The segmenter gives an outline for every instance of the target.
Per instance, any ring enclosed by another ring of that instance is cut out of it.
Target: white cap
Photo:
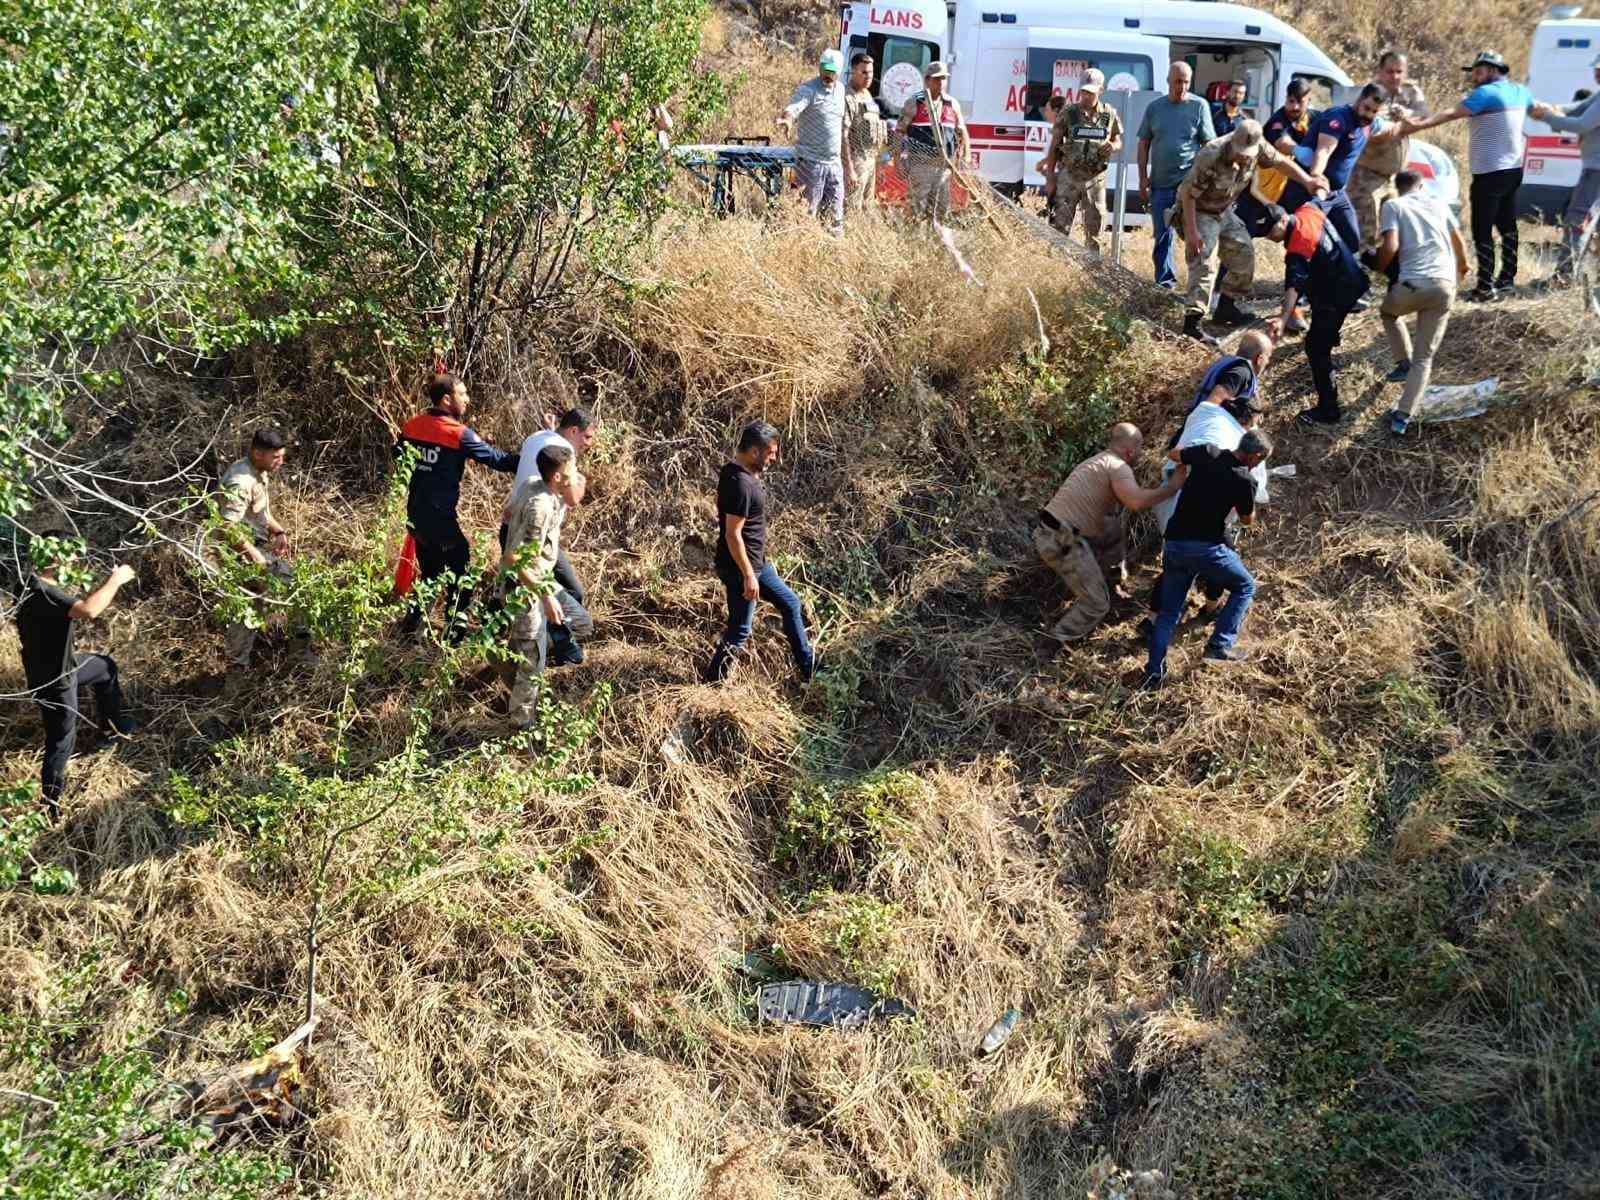
[[[845,61],[842,52],[834,47],[823,51],[820,60],[820,70],[824,72],[839,73],[843,70]]]

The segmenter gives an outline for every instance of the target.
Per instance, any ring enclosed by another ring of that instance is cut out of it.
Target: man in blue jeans
[[[1167,215],[1176,203],[1178,187],[1187,175],[1199,150],[1216,137],[1209,103],[1188,91],[1193,74],[1189,65],[1183,61],[1172,63],[1167,80],[1167,95],[1152,101],[1145,111],[1137,135],[1137,159],[1140,181],[1140,192],[1153,221],[1153,262],[1156,282],[1164,288],[1176,289],[1177,278],[1173,258],[1174,228],[1167,223]]]
[[[757,420],[744,427],[733,460],[723,466],[719,477],[717,497],[719,535],[715,561],[717,574],[727,591],[728,624],[703,677],[708,682],[721,682],[727,676],[732,660],[750,638],[758,596],[777,607],[800,679],[810,680],[816,662],[807,636],[799,597],[782,581],[773,565],[766,560],[767,504],[761,473],[779,458],[779,433],[770,423]]]
[[[1227,544],[1224,525],[1230,512],[1237,511],[1242,525],[1253,523],[1255,484],[1249,471],[1270,457],[1271,443],[1261,432],[1248,431],[1233,452],[1210,445],[1196,445],[1171,451],[1170,458],[1189,467],[1189,475],[1166,529],[1159,608],[1150,640],[1148,663],[1142,685],[1147,691],[1160,687],[1165,680],[1167,651],[1180,619],[1193,581],[1199,577],[1229,593],[1203,654],[1205,661],[1224,663],[1242,662],[1247,656],[1234,645],[1254,592],[1254,581],[1236,551]]]

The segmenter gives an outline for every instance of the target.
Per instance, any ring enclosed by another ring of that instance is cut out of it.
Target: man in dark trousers
[[[1268,325],[1274,338],[1280,337],[1302,297],[1309,297],[1312,315],[1305,348],[1319,402],[1296,418],[1309,424],[1337,424],[1342,415],[1333,378],[1332,351],[1340,342],[1344,322],[1360,303],[1370,288],[1368,274],[1356,256],[1355,248],[1341,237],[1323,202],[1309,201],[1290,214],[1278,205],[1267,206],[1271,224],[1265,236],[1286,246],[1286,285],[1281,315]]]
[[[41,710],[46,736],[42,769],[42,797],[52,820],[59,820],[67,766],[74,748],[79,711],[79,687],[93,688],[99,717],[116,735],[129,736],[137,726],[125,713],[116,662],[108,655],[75,653],[75,621],[97,619],[113,603],[119,590],[135,578],[133,569],[119,564],[97,588],[81,599],[60,588],[54,566],[30,577],[15,616],[26,678],[31,695]]]
[[[771,424],[758,420],[744,426],[734,458],[721,469],[717,493],[719,532],[715,563],[717,575],[727,591],[728,625],[703,676],[708,683],[725,680],[732,660],[750,638],[758,596],[777,606],[799,676],[809,681],[815,669],[815,656],[809,643],[799,597],[786,585],[766,556],[767,501],[760,475],[779,458],[779,433]]]
[[[458,641],[464,629],[456,614],[470,603],[472,589],[461,587],[472,557],[470,545],[458,522],[457,511],[461,479],[466,461],[471,458],[498,472],[512,473],[517,470],[519,455],[492,447],[462,422],[471,401],[465,384],[451,374],[441,373],[430,382],[426,390],[430,408],[405,422],[394,451],[398,458],[407,446],[415,447],[418,456],[409,487],[407,510],[408,526],[415,539],[419,581],[429,581],[449,573],[445,589],[447,637]],[[402,626],[403,633],[413,635],[426,615],[420,604],[414,604]]]
[[[1269,457],[1272,446],[1263,433],[1249,431],[1233,452],[1205,443],[1171,451],[1169,457],[1190,469],[1165,535],[1160,608],[1150,640],[1149,656],[1142,686],[1147,689],[1159,688],[1165,680],[1167,651],[1184,608],[1191,585],[1197,577],[1222,587],[1228,594],[1202,657],[1208,662],[1235,663],[1248,657],[1234,645],[1254,592],[1254,581],[1238,554],[1227,542],[1224,525],[1231,512],[1237,512],[1241,524],[1253,523],[1256,485],[1249,472]]]

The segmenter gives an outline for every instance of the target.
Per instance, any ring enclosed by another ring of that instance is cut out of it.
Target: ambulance
[[[1317,46],[1284,21],[1256,8],[1207,0],[1124,0],[1093,7],[1064,0],[858,0],[842,5],[840,46],[848,59],[863,51],[873,57],[879,103],[891,121],[922,86],[921,70],[936,58],[950,65],[950,92],[960,103],[968,124],[976,173],[1009,195],[1043,183],[1036,166],[1048,148],[1050,129],[1041,108],[1053,93],[1075,98],[1078,83],[1091,66],[1105,73],[1108,101],[1123,116],[1127,146],[1127,212],[1139,212],[1135,136],[1146,105],[1165,92],[1169,65],[1181,59],[1193,68],[1192,91],[1209,100],[1221,100],[1234,78],[1247,82],[1246,113],[1264,123],[1285,99],[1292,79],[1306,80],[1315,109],[1352,100],[1357,90],[1350,77]],[[1412,166],[1423,174],[1429,191],[1455,204],[1460,190],[1453,164],[1437,149],[1413,138]],[[1111,197],[1120,179],[1120,168],[1114,164],[1107,182]]]
[[[1555,104],[1569,104],[1578,89],[1596,89],[1591,63],[1600,52],[1600,19],[1583,19],[1580,5],[1563,5],[1552,9],[1548,17],[1537,25],[1532,39],[1528,86],[1537,98]],[[1565,210],[1568,192],[1576,185],[1582,165],[1578,136],[1558,133],[1544,123],[1529,119],[1523,183],[1518,196],[1518,211],[1555,217]]]

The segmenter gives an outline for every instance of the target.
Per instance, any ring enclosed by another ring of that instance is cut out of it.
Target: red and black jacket
[[[430,409],[409,419],[403,426],[395,448],[397,459],[408,444],[417,447],[418,457],[410,483],[407,508],[409,525],[418,532],[427,533],[437,529],[448,531],[457,527],[456,515],[461,479],[467,458],[471,458],[496,471],[511,473],[517,469],[519,454],[500,450],[490,445],[458,419],[438,409]]]

